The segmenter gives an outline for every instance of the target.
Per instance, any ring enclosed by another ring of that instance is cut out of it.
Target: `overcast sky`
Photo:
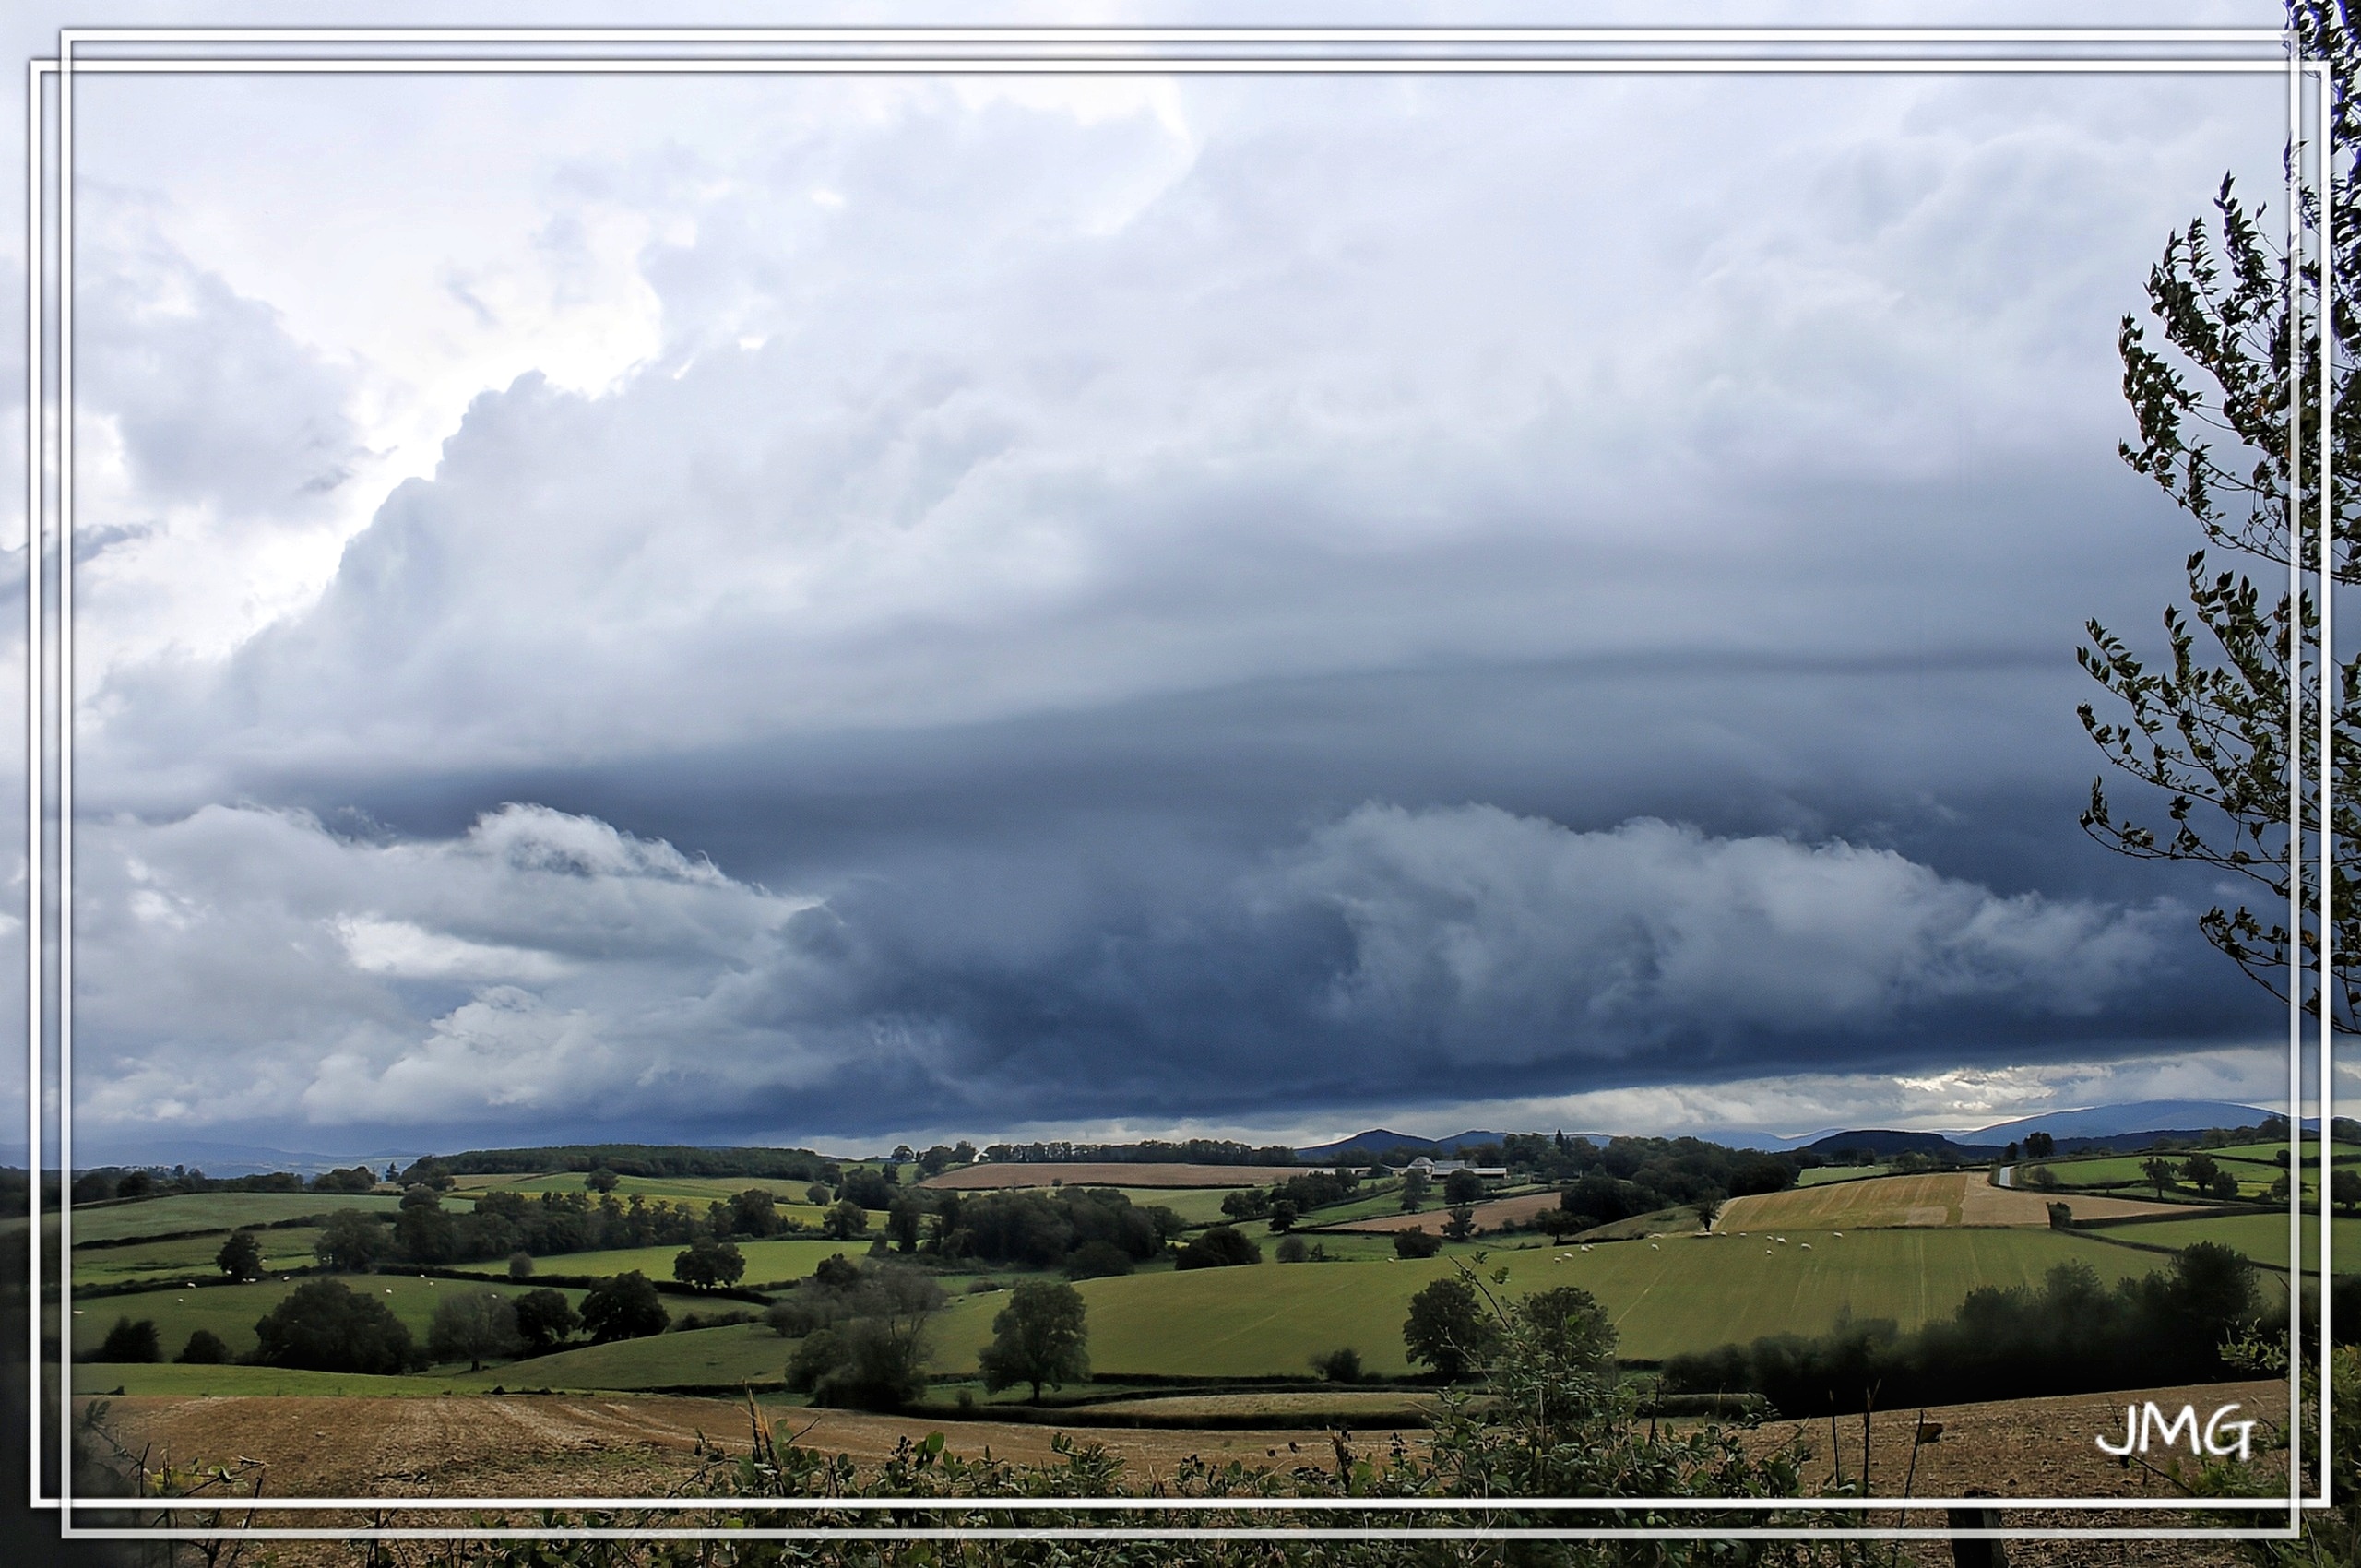
[[[2075,826],[2094,769],[2073,650],[2093,614],[2152,647],[2194,531],[2115,451],[2129,430],[2114,340],[2163,243],[2233,170],[2276,218],[2284,86],[2278,79],[299,78],[107,77],[77,86],[77,1139],[118,1151],[197,1137],[352,1151],[586,1137],[851,1144],[1017,1131],[1322,1137],[1368,1125],[1805,1129],[1870,1123],[1964,1127],[2048,1107],[2177,1094],[2271,1099],[2285,1016],[2196,934],[2213,883],[2111,858]]]

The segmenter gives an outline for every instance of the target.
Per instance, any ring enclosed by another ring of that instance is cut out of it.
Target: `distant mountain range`
[[[1926,1132],[1872,1128],[1821,1131],[1786,1136],[1731,1129],[1687,1129],[1690,1134],[1730,1146],[1776,1152],[1869,1149],[1885,1158],[1910,1150],[1969,1161],[1988,1160],[2034,1132],[2048,1133],[2063,1154],[2113,1146],[2135,1148],[2161,1136],[2193,1140],[2206,1130],[2258,1124],[2277,1113],[2236,1102],[2170,1099],[2131,1102],[2043,1113],[1974,1129]],[[1503,1134],[1472,1130],[1442,1138],[1426,1138],[1381,1128],[1296,1152],[1307,1161],[1374,1157],[1399,1146],[1444,1158],[1465,1147],[1501,1143]],[[1579,1134],[1602,1143],[1611,1134],[1590,1133]]]
[[[1401,1146],[1435,1158],[1450,1158],[1463,1149],[1489,1145],[1498,1146],[1505,1135],[1496,1132],[1468,1131],[1436,1140],[1375,1128],[1333,1143],[1297,1149],[1299,1158],[1314,1162],[1347,1158],[1371,1158]]]
[[[1827,1130],[1786,1137],[1734,1129],[1679,1129],[1683,1133],[1733,1146],[1781,1152],[1869,1148],[1884,1157],[1913,1149],[1969,1161],[1987,1160],[2034,1132],[2048,1133],[2062,1154],[2114,1146],[2132,1149],[2161,1136],[2193,1140],[2206,1129],[2257,1124],[2276,1113],[2236,1102],[2166,1099],[2040,1113],[1980,1128],[1935,1133],[1879,1129]],[[330,1154],[224,1142],[172,1138],[138,1147],[77,1145],[77,1167],[185,1165],[222,1177],[279,1170],[314,1174],[353,1164],[405,1166],[431,1150],[421,1148]],[[1444,1159],[1478,1146],[1501,1144],[1503,1133],[1474,1129],[1434,1139],[1380,1128],[1295,1151],[1306,1162],[1373,1158],[1400,1147]],[[1611,1134],[1591,1131],[1579,1135],[1602,1143]]]
[[[381,1170],[388,1162],[404,1168],[432,1150],[417,1149],[329,1155],[231,1143],[173,1139],[131,1148],[77,1144],[74,1152],[77,1170],[89,1170],[101,1166],[152,1167],[187,1166],[217,1178],[279,1171],[316,1174],[359,1164]]]
[[[2243,1104],[2201,1100],[2151,1100],[2044,1113],[1946,1135],[1964,1141],[2004,1145],[2035,1132],[2047,1133],[2062,1141],[2070,1138],[2108,1138],[2133,1134],[2255,1125],[2277,1114]]]

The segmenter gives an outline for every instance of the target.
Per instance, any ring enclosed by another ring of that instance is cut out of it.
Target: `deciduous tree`
[[[594,1344],[659,1334],[670,1321],[651,1281],[636,1269],[604,1280],[592,1287],[584,1298],[580,1311],[583,1323],[590,1330]]]
[[[251,1281],[261,1279],[264,1271],[261,1253],[257,1241],[250,1230],[241,1229],[232,1232],[217,1253],[215,1262],[223,1274],[233,1280]]]
[[[996,1391],[1020,1384],[1030,1384],[1032,1402],[1038,1403],[1043,1388],[1088,1380],[1086,1307],[1081,1293],[1069,1284],[1032,1280],[1015,1287],[1009,1303],[992,1320],[993,1340],[979,1356],[988,1391]]]

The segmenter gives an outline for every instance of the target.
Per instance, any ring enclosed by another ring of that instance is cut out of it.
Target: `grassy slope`
[[[2202,1240],[2225,1244],[2260,1263],[2284,1268],[2288,1255],[2288,1220],[2280,1215],[2235,1215],[2203,1219],[2169,1219],[2104,1228],[2098,1234],[2115,1240],[2157,1246],[2182,1247]],[[2361,1218],[2333,1218],[2333,1261],[2337,1273],[2361,1273]],[[2318,1216],[2306,1214],[2302,1219],[2306,1268],[2317,1267]]]
[[[177,1354],[195,1328],[209,1328],[225,1341],[234,1356],[255,1347],[255,1323],[303,1280],[192,1289],[159,1290],[94,1300],[75,1311],[73,1342],[77,1355],[94,1351],[119,1317],[154,1319],[166,1359]],[[350,1276],[338,1277],[351,1289],[376,1294],[422,1340],[438,1300],[452,1291],[467,1292],[487,1288],[454,1280],[426,1280],[409,1277]],[[583,1291],[563,1292],[578,1307]]]
[[[1813,1168],[1799,1172],[1797,1185],[1811,1186],[1839,1182],[1877,1177],[1891,1173],[1892,1166],[1880,1164],[1857,1167],[1833,1166]]]
[[[635,1389],[779,1381],[795,1345],[758,1323],[677,1332],[565,1350],[523,1361],[490,1366],[478,1372],[460,1372],[445,1380],[456,1386],[482,1392],[497,1384],[511,1388]]]
[[[173,1282],[211,1278],[220,1275],[215,1261],[226,1237],[202,1236],[115,1247],[75,1249],[74,1282],[78,1287],[147,1280]],[[314,1263],[313,1243],[322,1232],[310,1227],[255,1231],[267,1271],[309,1266]]]
[[[396,1196],[338,1194],[253,1194],[218,1193],[178,1195],[125,1205],[77,1210],[71,1216],[76,1242],[267,1224],[275,1221],[350,1208],[393,1211],[399,1202]]]
[[[479,1392],[465,1380],[431,1375],[388,1376],[309,1372],[260,1367],[84,1363],[73,1368],[76,1394],[103,1394],[120,1388],[128,1396],[409,1396]]]
[[[1848,1233],[1844,1239],[1790,1231],[1792,1246],[1760,1248],[1745,1238],[1673,1238],[1596,1246],[1587,1254],[1556,1247],[1490,1253],[1488,1266],[1507,1266],[1513,1293],[1573,1283],[1594,1291],[1614,1315],[1628,1356],[1645,1360],[1778,1332],[1822,1332],[1842,1311],[1913,1324],[1949,1313],[1976,1285],[2032,1283],[2058,1262],[2082,1258],[2108,1278],[2149,1272],[2163,1259],[2046,1230],[1927,1230]],[[1411,1293],[1452,1270],[1448,1258],[1436,1261],[1219,1269],[1086,1282],[1080,1288],[1090,1306],[1093,1367],[1099,1372],[1214,1376],[1299,1373],[1317,1353],[1350,1344],[1376,1372],[1406,1372],[1400,1330]],[[937,1331],[937,1370],[967,1371],[989,1336],[996,1303],[990,1296],[965,1299],[945,1313]]]

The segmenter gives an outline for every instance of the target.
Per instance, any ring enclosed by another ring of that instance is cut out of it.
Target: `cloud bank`
[[[1045,910],[1022,888],[969,886],[965,907],[945,907],[944,887],[868,878],[836,889],[782,893],[733,878],[706,860],[544,807],[509,804],[443,841],[346,837],[299,813],[211,806],[172,824],[90,829],[79,897],[81,954],[100,974],[137,963],[143,983],[94,991],[78,1013],[87,1126],[119,1138],[144,1127],[251,1125],[293,1108],[309,1127],[801,1124],[847,1132],[1038,1113],[1045,1100],[1101,1116],[1144,1101],[1177,1120],[1237,1111],[1241,1098],[1397,1097],[1435,1082],[1570,1092],[1742,1060],[1755,1069],[1857,1062],[1934,1029],[1957,1051],[1997,1031],[2046,1053],[2153,1023],[2172,986],[2156,969],[2165,932],[2186,912],[1997,895],[1880,850],[1773,837],[1721,838],[1646,818],[1587,834],[1484,805],[1418,812],[1368,804],[1180,902],[1144,909],[1104,885]]]

